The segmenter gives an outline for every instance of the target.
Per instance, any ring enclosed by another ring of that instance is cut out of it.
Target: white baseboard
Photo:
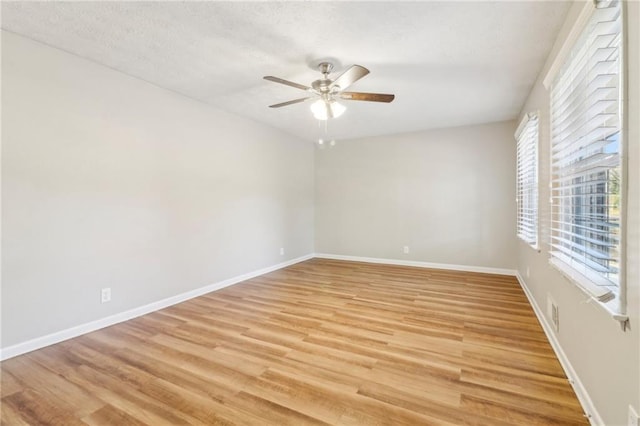
[[[580,379],[562,348],[551,326],[548,322],[543,310],[540,307],[530,291],[521,275],[516,272],[516,277],[536,315],[563,369],[569,380],[584,411],[587,415],[589,421],[592,426],[605,426],[603,421]]]
[[[316,253],[315,257],[324,259],[343,260],[361,262],[383,264],[387,264],[403,266],[409,266],[436,269],[440,269],[460,271],[484,273],[515,276],[517,270],[497,268],[476,266],[425,262],[394,259],[375,258],[365,257]]]
[[[313,254],[304,256],[218,282],[145,305],[77,326],[0,349],[0,360],[4,360],[66,340],[91,332],[153,312],[185,301],[232,285],[312,258]]]

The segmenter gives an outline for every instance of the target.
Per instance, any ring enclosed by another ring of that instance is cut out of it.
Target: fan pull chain
[[[324,120],[322,121],[318,120],[319,133],[321,134],[317,142],[319,149],[325,149],[326,146],[333,147],[337,144],[336,143],[335,139],[329,137],[328,124],[329,120]],[[322,134],[322,127],[324,123],[324,131]]]

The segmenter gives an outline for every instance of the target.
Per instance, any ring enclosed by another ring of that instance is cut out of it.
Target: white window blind
[[[538,117],[534,114],[526,114],[515,135],[517,142],[517,186],[516,190],[517,200],[517,236],[537,249],[538,239],[538,124]]]
[[[621,76],[621,4],[616,1],[596,9],[553,84],[551,92],[551,129],[552,205],[551,250],[552,262],[565,271],[593,296],[602,301],[612,300],[620,281],[621,215],[621,98],[620,94]]]

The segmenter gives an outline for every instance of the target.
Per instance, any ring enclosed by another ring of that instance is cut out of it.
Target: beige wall
[[[121,312],[313,252],[313,145],[267,127],[215,109],[55,49],[3,31],[2,35],[2,348]],[[111,287],[113,302],[100,304],[100,288]],[[285,248],[285,256],[279,254],[280,246]]]
[[[640,47],[638,29],[640,21],[639,2],[628,2],[628,13],[629,35],[628,42],[629,64],[628,74],[630,101],[628,112],[629,124],[628,176],[629,190],[628,198],[627,283],[629,294],[628,307],[631,329],[623,332],[620,327],[603,308],[594,303],[587,303],[587,297],[549,265],[548,240],[550,222],[549,181],[550,172],[549,163],[550,141],[549,110],[549,94],[542,84],[546,69],[542,72],[521,113],[539,110],[540,114],[540,208],[541,252],[536,252],[523,242],[517,242],[518,270],[539,306],[546,312],[547,295],[551,295],[559,307],[560,329],[556,337],[605,425],[626,425],[627,405],[632,404],[638,410],[640,406],[640,184],[640,107],[640,70],[638,66]],[[570,13],[565,28],[556,45],[556,52],[565,39],[567,31],[571,28],[583,4],[576,4]],[[549,65],[556,56],[554,51],[550,58]],[[527,278],[527,267],[531,272]]]
[[[496,123],[338,142],[337,146],[316,151],[316,252],[337,255],[356,256],[507,269],[515,269],[515,182],[515,147],[513,140],[516,122]],[[403,246],[409,246],[410,254],[403,254]]]

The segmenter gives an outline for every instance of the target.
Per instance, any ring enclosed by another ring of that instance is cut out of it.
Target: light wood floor
[[[315,259],[83,336],[2,362],[1,424],[111,425],[216,424],[264,425],[271,424],[407,425],[587,425],[578,402],[519,285],[513,277]]]

